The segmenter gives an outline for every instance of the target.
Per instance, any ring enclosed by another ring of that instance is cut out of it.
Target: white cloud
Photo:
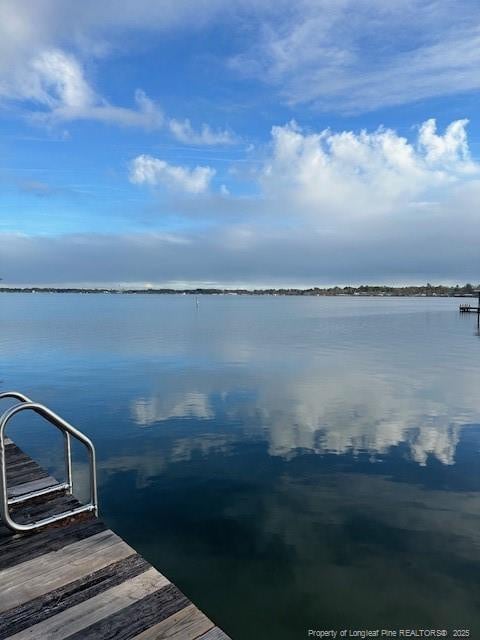
[[[40,0],[20,3],[13,0],[3,0],[0,6],[0,95],[5,93],[6,85],[23,73],[31,58],[53,49],[72,50],[85,59],[97,58],[115,52],[117,45],[135,47],[136,38],[179,29],[197,31],[218,22],[232,33],[232,42],[241,42],[241,48],[229,61],[230,68],[274,86],[288,103],[310,103],[321,109],[355,112],[480,89],[480,34],[479,30],[480,6],[473,0],[437,0],[431,3],[420,0],[299,0],[293,4],[285,0],[199,0],[194,3],[188,0],[123,0],[120,12],[116,0],[74,2],[70,0]]]
[[[159,106],[140,89],[134,91],[135,108],[126,108],[113,105],[95,92],[86,79],[82,65],[74,56],[57,49],[42,52],[5,84],[0,86],[0,96],[19,101],[26,101],[40,104],[43,109],[30,111],[29,118],[35,122],[51,124],[76,120],[93,120],[116,125],[156,130],[167,128],[176,139],[183,143],[209,146],[234,144],[237,140],[229,130],[214,130],[205,122],[199,131],[195,131],[189,119],[182,121],[171,119],[167,120]]]
[[[478,27],[480,8],[478,3],[467,0],[442,0],[435,2],[392,0],[365,0],[319,1],[301,0],[288,8],[280,1],[275,20],[271,19],[258,28],[255,42],[244,51],[232,56],[229,66],[242,74],[274,85],[289,104],[309,103],[320,109],[352,113],[480,89],[480,33]]]
[[[125,48],[125,31],[149,33],[188,27],[195,29],[201,28],[219,13],[225,11],[222,0],[198,0],[193,6],[190,0],[162,0],[161,4],[153,0],[122,0],[120,10],[117,0],[105,0],[100,3],[95,0],[85,0],[80,4],[74,0],[38,0],[20,3],[15,0],[3,0],[0,4],[0,70],[12,69],[18,61],[21,65],[43,50],[62,47],[66,44],[89,55],[103,55],[113,49],[120,38]]]
[[[199,194],[207,191],[211,180],[215,174],[215,170],[207,166],[197,166],[192,169],[181,166],[172,165],[163,160],[144,154],[135,158],[132,162],[130,168],[130,182],[137,184],[144,184],[155,185],[162,184],[168,187],[181,190],[191,194]]]
[[[199,132],[195,131],[192,126],[189,119],[182,121],[171,119],[169,122],[169,127],[174,136],[180,141],[188,144],[209,145],[230,145],[236,142],[235,136],[229,130],[212,130],[208,124],[203,124]]]
[[[163,127],[164,119],[162,111],[143,91],[137,90],[134,97],[136,108],[125,108],[112,105],[95,91],[86,80],[82,65],[74,56],[58,49],[49,49],[41,52],[0,86],[0,96],[13,100],[39,104],[41,109],[29,110],[30,120],[51,124],[75,120],[94,120],[126,126],[132,126],[150,129],[157,129]]]
[[[29,112],[29,118],[35,122],[51,124],[76,120],[93,120],[122,126],[143,128],[149,130],[168,129],[176,139],[183,143],[209,146],[234,144],[237,140],[229,130],[214,130],[205,122],[199,131],[195,131],[188,118],[181,122],[175,119],[167,120],[159,106],[140,89],[134,91],[135,109],[112,105],[92,88],[86,79],[83,67],[74,56],[58,49],[44,50],[0,87],[0,96],[8,99],[39,104],[43,109],[35,109]]]
[[[30,59],[20,68],[16,68],[14,73],[9,74],[4,72],[0,76],[0,97],[7,99],[31,101],[52,109],[59,105],[84,106],[91,103],[94,99],[93,93],[84,79],[82,68],[73,56],[68,55],[59,50],[52,49],[44,51]]]
[[[154,233],[119,235],[84,234],[81,248],[74,236],[65,236],[57,243],[51,238],[23,238],[6,236],[2,244],[1,267],[5,281],[55,283],[60,273],[65,282],[189,282],[224,285],[283,286],[377,282],[474,281],[478,280],[478,259],[480,167],[469,155],[465,120],[460,120],[437,132],[433,119],[421,125],[415,140],[408,140],[393,130],[381,128],[373,131],[306,132],[293,123],[273,128],[271,145],[262,165],[250,174],[250,197],[208,192],[215,170],[209,166],[176,166],[149,155],[138,155],[130,165],[130,182],[142,185],[163,185],[174,194],[166,196],[169,213],[177,217],[195,216],[196,221],[208,221],[208,232],[202,225],[171,232],[168,242]],[[160,223],[150,209],[152,226]]]
[[[466,127],[468,120],[464,119],[455,121],[448,125],[443,136],[437,134],[436,120],[432,118],[422,124],[419,131],[419,147],[425,154],[425,158],[428,163],[432,165],[441,165],[449,167],[455,171],[459,170],[468,172],[478,170],[478,166],[470,161],[470,157],[467,138]]]
[[[128,127],[136,127],[148,130],[157,130],[163,128],[164,116],[160,108],[141,90],[137,89],[134,96],[136,108],[128,108],[112,105],[105,100],[100,98],[89,104],[75,106],[61,103],[49,112],[43,113],[36,112],[31,115],[31,120],[43,122],[54,123],[61,121],[84,120],[91,120]]]
[[[194,7],[186,0],[166,0],[159,4],[150,0],[124,0],[120,12],[115,1],[106,0],[100,4],[91,0],[85,0],[81,6],[69,0],[38,0],[34,3],[24,3],[20,5],[12,0],[4,0],[0,6],[0,101],[16,101],[24,104],[29,111],[32,120],[49,124],[63,121],[91,120],[152,130],[166,127],[179,141],[202,145],[231,144],[236,140],[228,130],[215,130],[205,123],[196,132],[188,119],[182,122],[175,119],[166,120],[160,108],[139,89],[135,95],[134,108],[113,105],[91,86],[85,72],[84,63],[96,63],[107,55],[115,53],[120,37],[125,51],[124,35],[128,31],[132,34],[156,32],[180,28],[199,29],[225,10],[220,0],[199,0]],[[32,103],[42,108],[33,110]],[[128,45],[134,46],[134,36]]]
[[[32,61],[31,67],[34,73],[34,85],[37,80],[38,94],[31,96],[52,107],[60,106],[66,108],[79,109],[88,108],[96,102],[96,97],[83,76],[82,68],[74,58],[58,50],[52,50],[44,52]]]
[[[462,120],[451,123],[443,135],[436,134],[436,120],[430,119],[421,126],[417,145],[412,144],[392,130],[381,128],[373,132],[362,131],[358,133],[347,131],[336,133],[327,129],[317,133],[305,133],[294,123],[272,128],[272,154],[263,171],[262,182],[265,193],[291,210],[310,214],[320,222],[340,216],[344,218],[371,218],[380,215],[402,215],[402,209],[419,201],[429,201],[429,196],[455,184],[461,184],[463,180],[480,176],[480,166],[472,161],[469,154],[465,127],[468,121]]]
[[[249,21],[248,39],[243,38],[244,49],[230,59],[229,67],[274,86],[290,104],[309,103],[321,109],[354,112],[480,89],[480,59],[479,4],[468,0],[440,0],[431,4],[420,0],[362,1],[300,0],[293,6],[285,0],[255,2],[236,0],[227,6],[219,0],[211,0],[192,4],[186,1],[156,3],[149,0],[122,3],[122,11],[118,11],[114,2],[93,3],[87,0],[79,7],[77,3],[48,0],[20,4],[11,0],[4,0],[0,7],[0,97],[38,100],[47,107],[60,100],[54,115],[58,119],[87,118],[149,128],[161,127],[162,113],[152,105],[146,110],[111,106],[94,92],[87,82],[79,60],[95,60],[115,51],[117,42],[127,31],[133,35],[128,46],[134,46],[138,34],[185,28],[196,31],[220,19],[233,35]],[[166,125],[177,139],[192,144],[231,144],[235,137],[227,130],[214,130],[205,123],[197,131],[188,120],[181,121],[171,118]]]

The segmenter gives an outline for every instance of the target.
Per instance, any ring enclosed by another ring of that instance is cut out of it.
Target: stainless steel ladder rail
[[[62,483],[57,483],[51,487],[49,487],[14,498],[10,499],[9,504],[19,503],[32,498],[61,490],[65,490],[70,493],[73,493],[73,481],[71,455],[71,442],[70,433],[62,431],[64,439],[64,456],[66,473],[65,474],[66,481]],[[22,393],[15,391],[6,392],[0,393],[0,400],[7,398],[16,399],[23,403],[29,403],[33,402],[30,398]]]
[[[13,398],[21,401],[4,412],[0,419],[0,514],[6,525],[14,531],[19,533],[35,530],[43,526],[66,519],[83,512],[92,511],[98,516],[98,509],[95,450],[93,444],[89,438],[44,405],[32,401],[26,396],[18,392],[6,392],[0,394],[0,400],[6,398]],[[64,436],[64,445],[66,476],[66,482],[57,484],[46,488],[30,492],[21,496],[13,498],[8,498],[8,491],[6,467],[5,436],[6,426],[13,417],[23,411],[33,411],[39,415],[61,431]],[[85,446],[89,455],[90,495],[90,499],[88,503],[77,508],[48,517],[32,523],[22,524],[15,522],[10,515],[9,505],[15,504],[36,497],[61,490],[65,490],[71,494],[73,489],[72,474],[71,443],[71,437],[75,438]]]

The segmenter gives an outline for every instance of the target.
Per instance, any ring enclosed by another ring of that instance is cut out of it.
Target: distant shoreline
[[[104,294],[127,295],[237,295],[264,296],[300,296],[351,297],[355,296],[372,297],[478,297],[472,285],[452,287],[441,285],[436,286],[394,287],[367,285],[357,287],[342,287],[320,288],[316,287],[304,289],[294,288],[264,289],[232,289],[210,288],[180,289],[159,288],[137,289],[102,288],[40,287],[0,287],[0,293],[26,293],[30,294],[43,293]]]

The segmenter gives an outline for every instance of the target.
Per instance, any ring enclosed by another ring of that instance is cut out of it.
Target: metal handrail
[[[10,500],[11,504],[24,501],[36,496],[58,491],[63,489],[70,493],[74,492],[73,491],[72,456],[71,455],[71,440],[69,432],[61,431],[64,438],[64,457],[66,473],[66,481],[60,485],[53,486],[35,493],[29,493],[17,498]],[[0,400],[7,398],[11,398],[19,400],[23,403],[29,403],[33,402],[29,397],[17,391],[8,391],[0,394]]]
[[[95,449],[90,439],[62,418],[45,406],[31,401],[25,396],[16,392],[0,393],[0,399],[7,397],[14,397],[22,401],[9,409],[0,417],[0,514],[6,525],[16,532],[24,532],[36,530],[40,527],[62,520],[86,511],[92,511],[98,516],[96,466]],[[18,413],[31,410],[35,412],[61,431],[65,437],[65,460],[67,472],[67,482],[59,485],[31,492],[19,498],[8,499],[8,491],[6,469],[5,441],[5,430],[9,421]],[[90,470],[90,499],[87,504],[28,524],[21,524],[14,521],[10,516],[9,505],[41,495],[62,489],[72,493],[72,471],[70,437],[77,439],[85,446],[89,454]]]
[[[10,391],[8,392],[4,392],[0,393],[0,400],[6,398],[11,398],[19,400],[22,402],[31,402],[31,399],[25,395],[20,392],[14,391]]]

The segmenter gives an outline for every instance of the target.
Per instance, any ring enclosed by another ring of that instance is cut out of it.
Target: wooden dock
[[[473,305],[467,303],[461,304],[459,305],[459,309],[460,313],[477,313],[478,315],[479,323],[480,321],[480,289],[477,289],[473,292],[478,295],[478,306],[471,306]]]
[[[31,534],[15,534],[0,521],[0,639],[21,640],[130,640],[229,640],[228,636],[211,622],[173,583],[154,568],[93,514],[85,513],[64,522],[51,525]],[[18,496],[53,484],[57,481],[17,447],[13,442],[6,440],[7,476],[10,496]],[[80,503],[71,495],[58,491],[12,506],[12,513],[18,522],[25,523],[78,507]]]

